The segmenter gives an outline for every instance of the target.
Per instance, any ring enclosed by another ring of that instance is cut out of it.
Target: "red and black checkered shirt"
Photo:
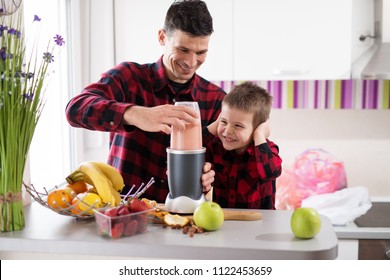
[[[282,169],[282,160],[279,155],[279,148],[271,140],[257,146],[252,144],[243,152],[238,154],[234,151],[228,151],[224,149],[221,140],[213,135],[205,128],[203,132],[204,145],[206,148],[206,161],[213,162],[213,168],[216,173],[214,185],[213,201],[217,202],[221,207],[228,208],[261,209],[275,209],[275,194],[276,190],[275,183],[276,178],[281,175]]]
[[[195,74],[187,88],[175,94],[166,76],[161,57],[156,63],[142,65],[130,62],[125,62],[104,73],[99,81],[86,87],[81,94],[74,97],[68,104],[66,110],[68,121],[73,127],[80,127],[92,130],[110,131],[110,149],[108,163],[117,168],[124,178],[126,186],[122,193],[126,193],[132,185],[138,186],[142,183],[147,183],[152,176],[155,180],[155,184],[146,192],[145,197],[156,200],[158,202],[164,202],[168,193],[167,177],[166,173],[167,165],[166,148],[170,146],[170,136],[164,133],[146,132],[132,126],[123,125],[122,121],[125,110],[132,105],[151,107],[166,104],[172,104],[176,101],[198,101],[202,120],[202,126],[206,126],[217,119],[220,111],[222,99],[226,94],[222,89]]]

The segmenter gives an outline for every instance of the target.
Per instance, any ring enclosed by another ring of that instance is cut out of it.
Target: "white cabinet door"
[[[158,40],[158,30],[164,27],[164,23],[165,15],[173,0],[165,0],[116,0],[114,2],[115,8],[114,12],[115,28],[115,60],[117,64],[124,61],[131,61],[141,63],[149,63],[157,61],[163,53],[163,49]]]
[[[206,61],[197,73],[209,80],[215,81],[222,80],[299,80],[322,79],[349,79],[351,75],[351,66],[354,60],[370,47],[370,42],[361,43],[358,39],[360,33],[371,32],[370,23],[370,16],[373,0],[319,0],[315,1],[309,0],[206,0],[207,4],[214,21],[214,32],[211,37]],[[171,0],[115,0],[115,63],[128,60],[142,63],[155,62],[164,52],[157,39],[157,32],[163,25],[166,11],[172,2]]]
[[[200,67],[197,73],[206,79],[211,81],[228,80],[233,80],[233,4],[233,0],[207,0],[206,2],[211,15],[212,14],[214,31],[210,38],[209,49],[205,63]]]
[[[351,25],[352,9],[351,0],[332,0],[322,1],[300,0],[275,0],[271,1],[263,0],[235,0],[233,5],[233,22],[234,76],[235,80],[247,79],[251,80],[308,79],[341,79],[350,77],[351,59]]]

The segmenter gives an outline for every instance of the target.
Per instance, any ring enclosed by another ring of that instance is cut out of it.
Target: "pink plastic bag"
[[[347,186],[347,182],[346,175],[343,163],[339,161],[327,152],[321,149],[308,149],[297,157],[291,169],[284,168],[281,176],[276,181],[276,203],[275,207],[278,209],[294,209],[300,206],[302,200],[313,195],[327,193],[331,193],[344,188]]]

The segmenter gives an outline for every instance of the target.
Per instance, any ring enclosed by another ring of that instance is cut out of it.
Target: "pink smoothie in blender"
[[[197,102],[176,102],[174,106],[188,106],[198,111],[199,121],[197,125],[187,124],[185,128],[180,130],[174,127],[171,134],[171,143],[170,148],[167,148],[168,182],[170,192],[167,197],[165,203],[165,210],[178,213],[193,213],[196,207],[205,200],[201,183],[201,178],[203,171],[203,167],[205,159],[205,153],[206,149],[202,147],[202,133],[200,113]]]
[[[184,129],[180,130],[177,128],[173,127],[171,139],[171,149],[178,150],[201,150],[202,148],[202,138],[201,123],[197,124],[199,125],[186,124]]]

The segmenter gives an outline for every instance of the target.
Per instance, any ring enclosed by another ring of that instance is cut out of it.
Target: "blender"
[[[198,111],[199,121],[197,125],[190,124],[186,124],[185,129],[180,129],[173,127],[171,135],[171,144],[167,151],[168,179],[169,192],[165,202],[165,210],[170,212],[181,213],[193,213],[197,206],[204,202],[205,198],[201,181],[205,159],[205,155],[206,149],[202,147],[202,131],[200,113],[199,107],[197,102],[184,101],[180,102],[176,102],[174,106],[188,106]]]

